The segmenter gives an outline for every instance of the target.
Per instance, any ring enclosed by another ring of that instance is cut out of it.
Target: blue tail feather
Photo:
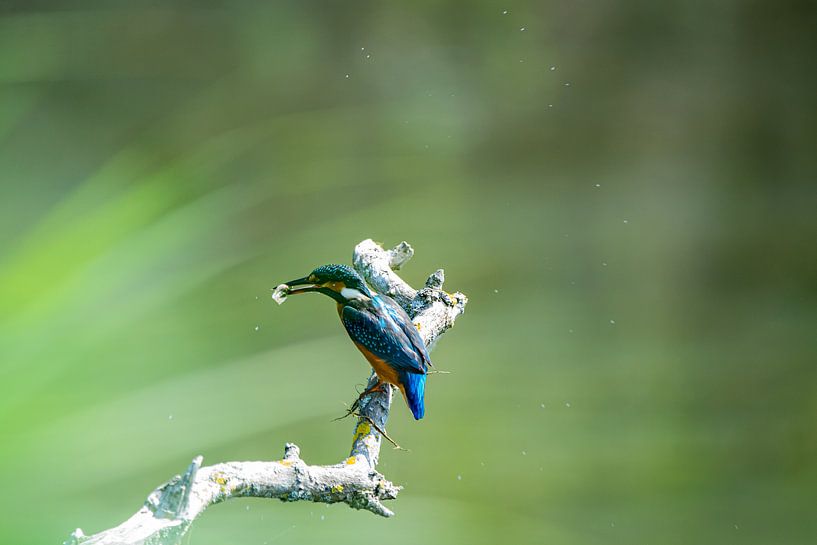
[[[402,381],[404,388],[407,402],[412,413],[417,420],[422,419],[424,415],[424,394],[426,375],[422,374],[409,372],[404,374]]]

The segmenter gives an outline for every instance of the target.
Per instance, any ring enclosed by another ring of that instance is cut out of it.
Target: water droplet
[[[499,292],[499,290],[498,289],[494,289],[493,291],[498,294]]]
[[[369,59],[371,58],[371,54],[366,54],[366,58]]]
[[[521,454],[524,456],[527,454],[525,450],[521,451]]]
[[[600,183],[596,183],[595,186],[596,188],[600,188],[601,186],[601,184]]]
[[[614,322],[616,321],[611,319],[610,322],[610,324],[615,325],[616,322]]]
[[[569,329],[568,331],[570,334],[574,333],[574,330],[573,329]]]
[[[607,262],[602,262],[602,266],[606,267],[608,265]]]
[[[246,511],[249,511],[250,510],[250,506],[248,504],[246,507]]]
[[[462,476],[461,475],[457,475],[457,480],[460,481],[462,480]]]
[[[566,402],[565,405],[566,408],[570,408],[571,407],[571,403],[570,402]]]
[[[565,82],[564,85],[566,87],[570,87],[571,85],[571,83],[567,82]]]
[[[548,104],[548,108],[552,108],[553,106],[553,104]]]
[[[526,27],[521,27],[519,30],[522,32],[526,31]]]
[[[168,417],[168,420],[173,420],[173,416],[171,413]]]
[[[508,14],[508,10],[503,10],[502,13],[503,15],[507,15]]]
[[[628,224],[628,220],[626,219],[624,219],[623,222],[624,224]]]
[[[545,408],[545,404],[543,403],[541,403],[540,406],[543,410]]]
[[[255,330],[256,332],[260,330],[260,325],[256,325],[254,328],[254,332]]]
[[[551,66],[550,69],[550,71],[555,71],[557,67],[555,66]]]
[[[321,521],[325,520],[325,515],[321,515],[320,518]]]
[[[348,79],[350,78],[350,74],[347,74],[346,73],[345,78]]]

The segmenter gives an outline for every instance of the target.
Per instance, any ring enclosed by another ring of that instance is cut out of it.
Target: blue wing
[[[392,317],[378,316],[366,310],[359,310],[348,305],[343,307],[341,318],[344,325],[352,340],[361,345],[378,357],[390,364],[398,371],[425,374],[426,366],[422,354],[418,353],[410,340]]]
[[[391,298],[385,295],[377,295],[375,300],[379,299],[383,302],[383,306],[391,316],[398,326],[408,338],[415,350],[422,358],[424,363],[428,366],[433,367],[424,343],[411,319],[402,307]]]

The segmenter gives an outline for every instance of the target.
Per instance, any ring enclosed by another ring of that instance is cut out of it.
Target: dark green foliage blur
[[[269,289],[327,262],[349,262],[354,244],[369,237],[390,245],[408,239],[417,252],[402,274],[417,286],[438,266],[446,269],[447,288],[469,294],[468,311],[432,354],[437,367],[451,372],[429,378],[426,419],[416,423],[400,399],[389,430],[411,453],[384,450],[380,470],[404,488],[390,521],[340,506],[244,500],[213,507],[194,527],[188,544],[708,544],[805,544],[817,542],[817,84],[814,2],[719,1],[539,2],[143,2],[9,1],[0,6],[0,512],[0,542],[18,545],[60,543],[78,525],[88,534],[118,524],[139,508],[149,491],[203,453],[206,462],[280,458],[285,441],[297,442],[309,463],[335,463],[349,451],[352,422],[332,422],[363,386],[369,367],[346,338],[330,300],[310,295],[275,306]]]

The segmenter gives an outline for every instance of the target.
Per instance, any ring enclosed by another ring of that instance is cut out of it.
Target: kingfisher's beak
[[[288,291],[287,295],[292,295],[314,291],[318,291],[319,286],[310,281],[307,277],[302,278],[286,282],[285,283],[286,285],[291,287],[296,286],[301,286],[306,285],[307,287],[297,289],[293,289]]]

